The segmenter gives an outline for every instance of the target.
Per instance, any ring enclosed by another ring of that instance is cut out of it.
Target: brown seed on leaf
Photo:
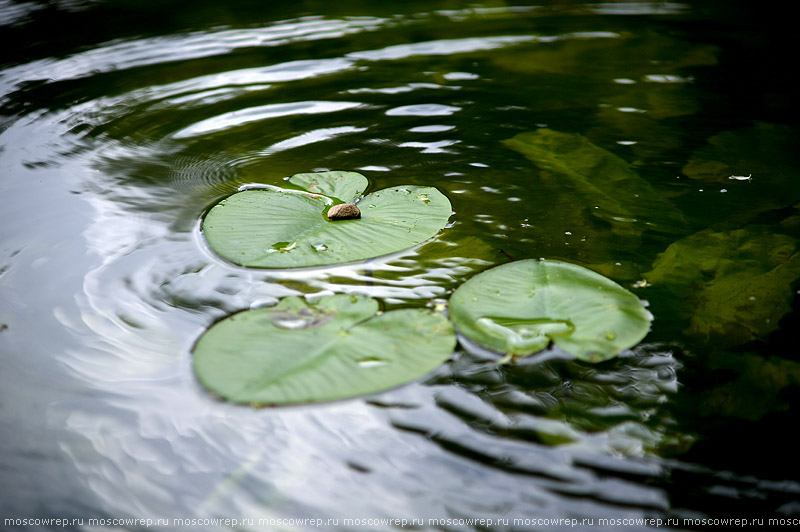
[[[345,204],[340,204],[332,206],[328,211],[327,216],[329,220],[334,221],[338,220],[357,219],[361,217],[361,213],[358,207],[352,203],[347,203]]]

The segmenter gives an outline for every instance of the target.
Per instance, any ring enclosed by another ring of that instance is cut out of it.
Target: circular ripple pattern
[[[690,13],[688,5],[655,3],[507,7],[501,2],[454,10],[450,2],[386,4],[366,14],[358,1],[323,8],[316,2],[268,8],[240,18],[215,3],[197,2],[131,18],[113,3],[79,2],[0,2],[0,29],[23,43],[0,68],[2,190],[0,276],[2,487],[0,515],[30,517],[45,509],[58,517],[301,518],[339,519],[329,530],[347,530],[343,520],[372,518],[493,519],[491,528],[427,523],[422,530],[515,530],[513,518],[588,519],[701,514],[731,500],[771,510],[800,493],[797,483],[762,480],[680,461],[698,436],[680,405],[680,375],[688,353],[658,338],[599,366],[587,366],[556,350],[513,365],[497,366],[496,357],[464,341],[447,364],[417,383],[375,396],[316,406],[257,410],[218,402],[198,385],[191,370],[192,344],[211,324],[239,310],[268,306],[289,295],[351,293],[379,298],[384,308],[443,307],[452,290],[479,271],[514,259],[548,257],[581,263],[631,287],[668,242],[659,227],[639,240],[614,234],[551,177],[499,142],[538,127],[587,132],[596,143],[639,165],[670,169],[684,134],[662,120],[692,117],[702,109],[688,84],[714,63],[715,47],[675,36],[660,26]],[[455,215],[440,236],[410,250],[358,264],[300,270],[253,271],[223,262],[204,246],[199,221],[211,206],[244,186],[282,186],[290,174],[328,170],[359,170],[371,180],[368,192],[400,184],[436,186],[452,200]],[[92,29],[64,33],[60,26]],[[660,187],[658,170],[647,177]]]

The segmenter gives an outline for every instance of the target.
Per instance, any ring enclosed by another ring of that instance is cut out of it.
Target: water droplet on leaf
[[[368,368],[382,367],[388,365],[388,361],[374,357],[368,357],[363,359],[362,359],[357,362],[359,367]]]
[[[318,321],[314,318],[306,318],[294,316],[280,316],[272,319],[271,321],[274,326],[282,329],[293,330],[304,329],[312,326]]]

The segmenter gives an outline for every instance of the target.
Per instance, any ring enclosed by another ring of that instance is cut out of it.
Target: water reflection
[[[0,86],[5,94],[8,86],[19,85],[22,81],[43,79],[52,82],[81,78],[99,74],[173,62],[184,61],[229,54],[233,50],[243,48],[284,46],[293,42],[337,38],[356,32],[378,30],[386,19],[368,18],[352,18],[348,20],[332,20],[319,17],[310,17],[294,21],[287,21],[263,28],[222,30],[213,32],[197,32],[108,44],[76,54],[64,59],[46,59],[7,69],[0,73]],[[247,73],[230,72],[225,74],[231,84],[242,84],[246,78]],[[195,80],[202,84],[202,80]]]
[[[256,410],[218,402],[196,383],[191,368],[191,345],[209,325],[234,312],[270,305],[289,295],[357,293],[380,299],[384,307],[443,306],[452,290],[477,272],[511,259],[547,256],[585,264],[632,287],[673,239],[663,228],[637,227],[635,239],[611,234],[612,220],[581,211],[574,183],[498,142],[545,127],[586,139],[621,158],[655,191],[680,191],[673,170],[688,134],[675,123],[701,112],[693,86],[715,62],[715,47],[679,39],[648,19],[616,15],[686,15],[688,5],[666,3],[601,4],[571,6],[476,7],[373,17],[301,17],[238,28],[223,27],[117,41],[16,64],[0,71],[6,125],[0,132],[6,206],[0,214],[4,230],[0,290],[8,306],[0,311],[4,400],[0,402],[6,482],[35,487],[5,496],[5,504],[32,511],[45,503],[72,516],[437,517],[616,517],[705,511],[710,491],[723,500],[771,498],[784,507],[800,491],[795,483],[743,477],[678,461],[699,436],[685,426],[693,417],[674,406],[688,355],[669,342],[645,344],[597,367],[574,361],[555,350],[507,367],[465,341],[449,362],[425,380],[377,396],[323,405]],[[281,186],[285,177],[304,170],[361,168],[377,189],[402,183],[435,185],[449,196],[456,212],[452,224],[435,239],[412,249],[361,263],[290,271],[249,270],[222,262],[205,247],[198,221],[211,205],[245,185]],[[10,25],[37,16],[33,4],[3,5],[2,15]],[[637,219],[654,216],[660,209],[637,202]],[[694,486],[695,501],[680,495],[685,486]]]
[[[249,123],[272,118],[302,114],[320,114],[355,108],[362,104],[355,102],[329,102],[313,101],[311,102],[295,102],[288,104],[272,104],[229,112],[197,123],[174,134],[173,137],[179,139],[221,131]]]
[[[461,110],[459,107],[436,104],[415,104],[417,105],[403,106],[387,110],[385,115],[392,116],[449,116],[456,112]]]

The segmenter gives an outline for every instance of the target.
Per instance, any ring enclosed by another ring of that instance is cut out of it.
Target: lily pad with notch
[[[210,247],[223,258],[242,266],[260,268],[287,268],[317,266],[359,261],[408,249],[433,237],[446,226],[452,213],[450,201],[437,188],[411,185],[397,186],[373,192],[360,198],[369,183],[364,176],[354,172],[322,172],[294,175],[288,182],[304,190],[281,189],[276,187],[241,191],[221,201],[208,212],[203,222],[203,233]],[[332,206],[355,202],[361,215],[344,219],[328,219],[327,212]]]
[[[312,302],[297,296],[285,298],[273,307],[239,312],[217,323],[205,332],[194,347],[194,369],[199,380],[211,392],[231,402],[261,404],[293,404],[336,400],[383,391],[422,377],[446,361],[452,354],[456,341],[452,325],[441,314],[425,309],[402,309],[380,313],[377,301],[366,296],[341,294],[319,298]]]
[[[451,298],[449,308],[450,317],[459,332],[474,342],[512,358],[534,354],[553,344],[584,361],[597,362],[612,358],[624,350],[638,344],[648,333],[652,317],[635,295],[604,276],[577,265],[554,260],[530,260],[512,262],[486,271],[470,279],[455,291]]]

